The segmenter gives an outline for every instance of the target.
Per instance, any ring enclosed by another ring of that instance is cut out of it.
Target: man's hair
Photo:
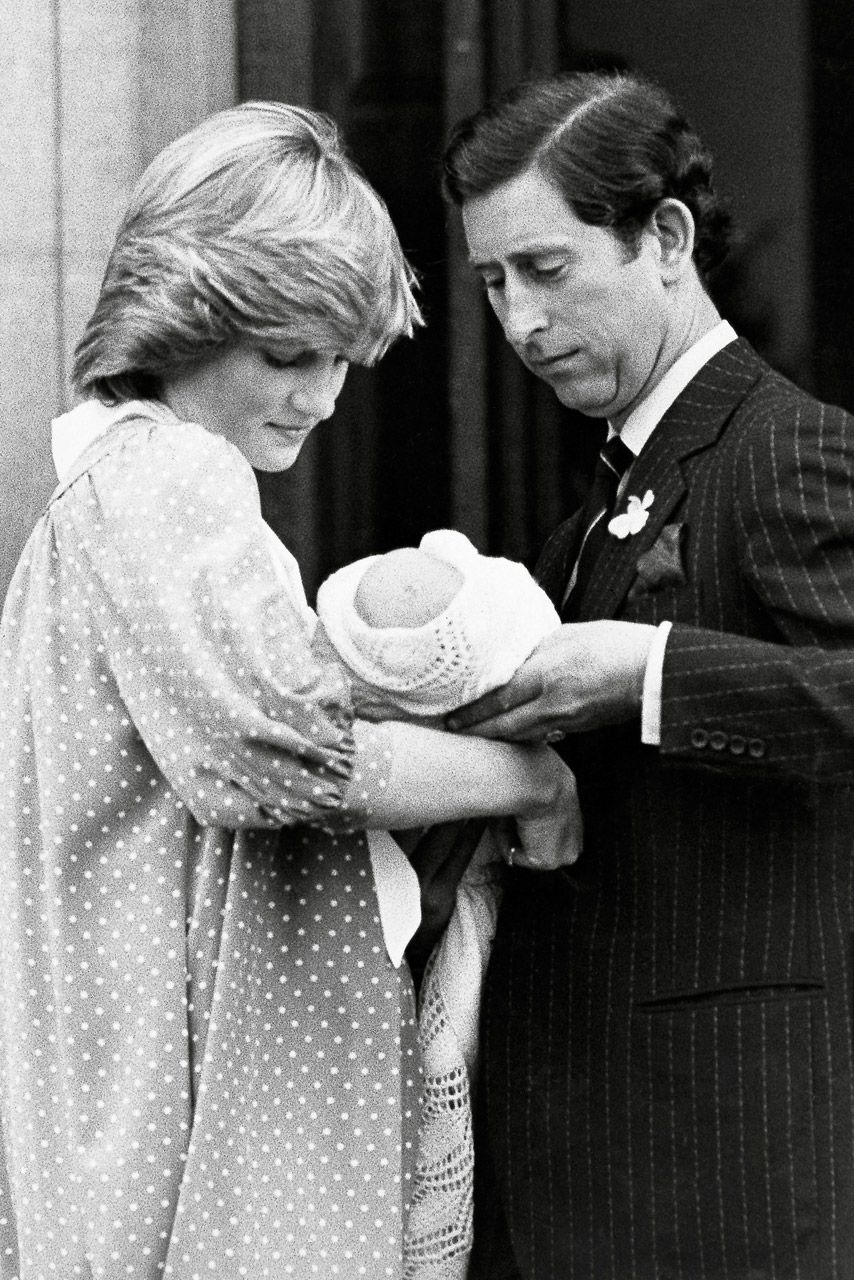
[[[636,248],[639,236],[659,202],[672,197],[686,204],[695,221],[694,262],[703,277],[723,260],[729,245],[730,218],[713,186],[711,156],[666,90],[634,74],[587,72],[522,83],[457,124],[443,158],[445,195],[457,205],[487,193],[534,165],[556,188],[583,222],[609,228],[630,248]]]
[[[74,355],[75,387],[106,401],[157,396],[163,375],[233,344],[245,343],[274,354],[307,349],[333,351],[361,363],[374,363],[392,342],[422,321],[413,292],[414,280],[383,202],[344,151],[333,121],[316,112],[279,103],[249,102],[216,114],[167,147],[142,174],[116,238],[95,310]]]

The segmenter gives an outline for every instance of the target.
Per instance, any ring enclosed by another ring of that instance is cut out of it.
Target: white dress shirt
[[[705,364],[724,347],[736,339],[737,334],[727,321],[721,321],[694,344],[677,360],[651,392],[639,403],[626,420],[619,434],[623,442],[636,457],[640,453],[670,406]],[[672,623],[666,621],[660,624],[647,660],[642,698],[641,740],[645,743],[656,746],[660,741],[663,664],[667,639]],[[630,480],[631,466],[622,478],[618,491],[618,502],[622,497]],[[617,433],[609,426],[609,438]]]

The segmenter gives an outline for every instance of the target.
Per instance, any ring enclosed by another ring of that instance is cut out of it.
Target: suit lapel
[[[686,459],[713,446],[739,404],[763,372],[765,367],[746,342],[740,339],[726,347],[704,366],[664,415],[630,471],[618,511],[624,511],[629,495],[642,499],[649,490],[653,496],[647,521],[639,532],[621,539],[608,537],[581,606],[582,620],[613,617],[623,602],[634,579],[638,558],[650,549],[686,493],[687,485],[683,465]]]
[[[583,506],[560,525],[548,539],[538,559],[533,575],[560,611],[562,598],[571,568],[576,558],[581,536]]]

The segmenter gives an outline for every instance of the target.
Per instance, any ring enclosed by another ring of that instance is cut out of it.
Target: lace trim
[[[449,1018],[437,976],[435,951],[424,974],[419,1030],[424,1070],[422,1120],[412,1199],[404,1249],[403,1280],[465,1280],[472,1243],[474,1151],[472,1129],[472,1101],[468,1070]]]
[[[423,1103],[410,1213],[404,1241],[403,1280],[465,1280],[473,1241],[473,1187],[474,1157],[472,1107],[478,1064],[478,1025],[483,982],[495,929],[503,879],[503,862],[487,828],[458,887],[455,910],[426,967],[421,989],[418,1034],[423,1070]]]

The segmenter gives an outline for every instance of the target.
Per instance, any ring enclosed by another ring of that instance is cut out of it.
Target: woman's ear
[[[685,203],[674,198],[665,198],[659,202],[649,219],[647,230],[656,242],[663,282],[667,285],[678,281],[693,263],[695,228],[693,216]]]

